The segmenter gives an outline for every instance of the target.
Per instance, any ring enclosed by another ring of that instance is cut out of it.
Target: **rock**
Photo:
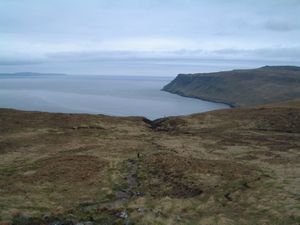
[[[126,219],[128,218],[128,214],[126,210],[125,210],[121,212],[116,215],[121,218]]]
[[[144,213],[145,212],[145,208],[141,207],[140,207],[136,210],[140,213]]]

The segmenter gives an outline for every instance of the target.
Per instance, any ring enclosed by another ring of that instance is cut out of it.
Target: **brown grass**
[[[129,223],[127,219],[119,216],[126,212],[130,223],[139,224],[279,224],[299,224],[300,178],[300,114],[299,101],[251,108],[222,110],[182,117],[166,118],[152,122],[139,117],[122,118],[90,115],[57,114],[8,110],[0,109],[0,221],[18,220],[20,225],[28,220],[46,224],[54,220],[79,222],[92,221],[96,224],[120,224]],[[17,216],[13,212],[20,212]]]

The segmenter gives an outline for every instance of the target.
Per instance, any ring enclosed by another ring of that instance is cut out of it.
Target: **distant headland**
[[[174,80],[165,86],[162,90],[172,93],[178,94],[182,96],[198,98],[211,101],[225,103],[234,107],[249,106],[253,106],[261,104],[267,104],[300,98],[300,67],[292,66],[265,66],[260,68],[254,69],[236,70],[211,73],[179,74]]]

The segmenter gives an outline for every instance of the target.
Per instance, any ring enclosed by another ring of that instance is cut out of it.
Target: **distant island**
[[[266,104],[284,101],[300,98],[300,67],[292,66],[266,66],[256,69],[236,70],[220,72],[210,73],[180,74],[171,82],[161,90],[188,97],[192,97],[210,101],[226,103],[234,107],[250,106],[254,106],[262,104]]]
[[[0,76],[22,76],[26,77],[31,76],[29,77],[36,76],[50,76],[48,75],[53,76],[66,76],[66,74],[60,73],[44,73],[28,72],[19,72],[15,73],[0,73]]]

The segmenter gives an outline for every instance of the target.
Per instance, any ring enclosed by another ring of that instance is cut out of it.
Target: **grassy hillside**
[[[258,69],[242,70],[237,70],[213,73],[191,74],[180,74],[170,83],[162,89],[166,91],[189,97],[194,97],[212,101],[228,103],[233,106],[253,106],[263,104],[272,103],[300,98],[300,67],[286,66],[266,66]]]
[[[0,220],[2,224],[80,224],[225,224],[231,225],[238,224],[299,224],[300,220],[300,100],[280,104],[244,109],[229,109],[181,117],[174,117],[151,121],[138,117],[122,118],[105,116],[28,112],[0,109]]]

